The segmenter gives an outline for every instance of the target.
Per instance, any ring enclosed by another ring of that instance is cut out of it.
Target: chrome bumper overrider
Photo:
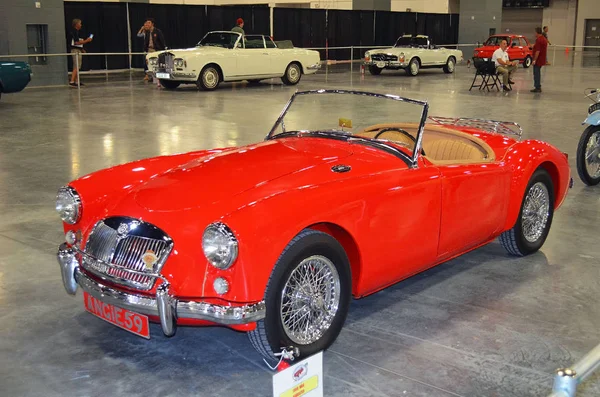
[[[316,70],[320,69],[322,65],[320,63],[316,63],[318,64],[315,64],[308,66],[307,67],[308,70]]]
[[[169,284],[164,282],[157,288],[156,297],[152,297],[123,292],[101,283],[91,278],[82,272],[74,250],[63,243],[58,250],[57,257],[61,270],[63,284],[68,294],[75,295],[78,286],[91,295],[104,302],[137,313],[159,317],[163,332],[167,337],[175,334],[177,319],[185,319],[206,320],[225,325],[245,324],[258,321],[265,317],[265,305],[264,301],[255,304],[240,306],[230,306],[216,305],[205,302],[178,300],[169,293]]]

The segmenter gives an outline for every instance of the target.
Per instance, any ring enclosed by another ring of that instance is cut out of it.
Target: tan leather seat
[[[472,142],[471,142],[455,137],[427,140],[424,136],[423,148],[426,154],[426,157],[431,161],[449,161],[453,160],[458,161],[468,161],[479,162],[487,160],[487,153],[481,148]]]

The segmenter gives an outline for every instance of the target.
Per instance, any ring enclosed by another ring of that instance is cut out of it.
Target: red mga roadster
[[[571,180],[567,156],[546,142],[520,139],[521,128],[514,123],[470,119],[427,117],[428,103],[399,97],[352,91],[320,90],[295,93],[263,142],[242,147],[208,150],[146,159],[96,172],[73,181],[58,191],[56,207],[64,223],[66,242],[59,247],[58,255],[64,286],[70,295],[82,288],[85,310],[137,335],[150,337],[149,322],[160,322],[163,334],[173,336],[178,325],[198,326],[219,324],[247,332],[254,347],[270,361],[284,348],[302,357],[326,348],[335,340],[344,323],[351,297],[360,298],[485,244],[498,237],[509,253],[520,257],[539,250],[548,235],[554,212],[565,199]]]

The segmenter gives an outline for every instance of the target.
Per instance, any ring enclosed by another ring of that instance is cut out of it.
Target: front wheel
[[[372,75],[380,75],[383,69],[378,67],[374,65],[369,65],[368,70],[369,68],[369,73]]]
[[[590,126],[585,129],[580,139],[577,150],[577,170],[581,179],[586,185],[591,186],[597,185],[600,181],[600,126]]]
[[[172,90],[176,89],[180,84],[180,82],[170,80],[160,79],[160,83],[165,89]]]
[[[416,76],[419,72],[420,67],[420,63],[418,59],[414,58],[410,61],[408,68],[407,66],[406,71],[406,73],[411,76]]]
[[[218,70],[216,66],[212,65],[208,65],[203,68],[199,76],[197,83],[196,83],[199,88],[206,91],[210,91],[215,90],[218,86],[220,82],[220,75]]]
[[[517,256],[524,256],[538,251],[544,243],[547,237],[552,222],[554,209],[554,195],[553,182],[547,171],[542,168],[538,168],[532,176],[526,188],[519,215],[516,223],[513,228],[501,234],[500,241],[504,248],[511,254]]]
[[[529,68],[531,66],[532,62],[532,58],[529,56],[527,56],[523,62],[523,67],[525,68]]]
[[[449,57],[446,64],[443,68],[443,71],[448,74],[454,73],[455,69],[456,61],[454,57]]]
[[[300,66],[296,63],[292,63],[287,66],[284,74],[281,78],[282,82],[286,85],[296,85],[300,81],[302,73]]]
[[[345,321],[351,296],[351,279],[348,259],[342,246],[331,235],[311,229],[305,229],[294,238],[283,251],[276,264],[268,281],[265,295],[266,315],[264,319],[257,322],[257,328],[248,334],[251,343],[264,358],[271,362],[277,362],[274,353],[279,353],[282,347],[292,347],[299,352],[299,358],[307,357],[329,347],[337,337]]]

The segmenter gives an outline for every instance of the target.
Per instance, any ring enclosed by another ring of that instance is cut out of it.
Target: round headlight
[[[73,188],[67,186],[59,189],[56,200],[56,210],[63,221],[69,224],[75,224],[80,218],[82,210],[82,206],[80,196]]]
[[[151,57],[153,58],[149,58],[149,64],[152,65],[157,65],[158,63],[158,58],[156,57]]]
[[[238,243],[236,238],[232,231],[223,223],[213,223],[205,229],[202,240],[202,245],[205,256],[212,265],[220,269],[226,269],[230,267],[238,256]]]
[[[179,67],[177,68],[182,68],[184,65],[184,60],[182,59],[175,59],[174,62],[174,66]]]

